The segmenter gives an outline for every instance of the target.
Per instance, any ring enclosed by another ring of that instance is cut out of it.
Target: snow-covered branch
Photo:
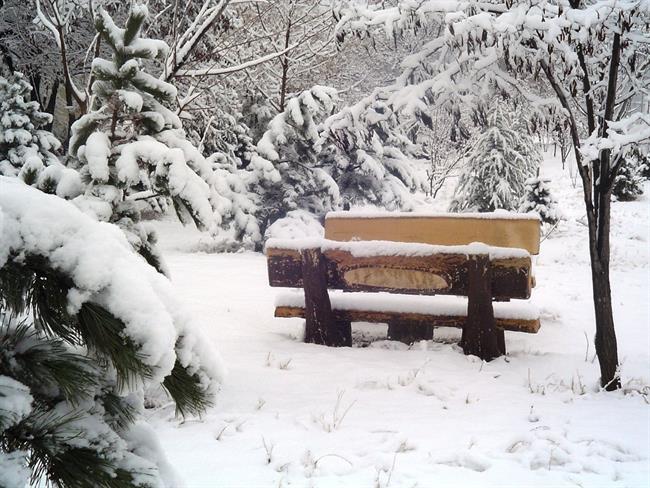
[[[178,77],[190,77],[213,76],[225,75],[245,70],[272,60],[286,54],[296,47],[296,43],[285,49],[276,53],[272,53],[268,55],[237,65],[223,68],[211,68],[188,70],[178,72],[175,76]]]

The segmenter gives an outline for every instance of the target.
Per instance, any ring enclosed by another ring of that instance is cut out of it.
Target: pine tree
[[[473,148],[466,156],[466,165],[461,176],[450,208],[451,212],[489,212],[497,209],[516,210],[525,192],[525,181],[535,175],[541,161],[541,157],[530,136],[511,127],[501,107],[497,107],[489,117],[487,129],[477,139]]]
[[[192,330],[191,320],[176,300],[169,282],[135,255],[121,232],[88,217],[71,203],[0,176],[0,469],[0,487],[23,488],[27,484],[82,488],[171,487],[178,486],[152,430],[142,421],[145,389],[161,385],[175,402],[178,415],[201,414],[210,404],[221,374],[212,352]]]
[[[328,118],[324,124],[323,137],[326,142],[322,157],[332,177],[338,185],[342,200],[347,205],[357,205],[370,204],[392,210],[413,210],[413,193],[419,190],[424,192],[426,185],[426,177],[420,169],[426,164],[426,157],[421,147],[406,136],[398,118],[386,103],[369,97],[355,105],[348,107]]]
[[[339,198],[338,186],[321,164],[320,157],[323,142],[319,130],[319,124],[333,111],[338,93],[330,87],[315,86],[288,101],[285,110],[272,119],[266,131],[257,145],[257,155],[253,156],[248,173],[249,186],[257,196],[256,207],[256,214],[262,236],[268,226],[277,220],[286,216],[288,212],[299,209],[321,216],[336,206]]]
[[[274,115],[274,109],[269,100],[255,91],[249,91],[244,94],[242,106],[243,121],[250,130],[250,134],[254,141],[258,141],[263,135],[268,124]]]
[[[162,271],[163,265],[155,247],[155,236],[152,230],[141,222],[142,202],[155,199],[169,201],[183,223],[193,222],[201,229],[214,230],[219,222],[214,211],[218,204],[219,195],[214,187],[212,170],[203,157],[185,138],[179,117],[167,106],[175,101],[177,93],[175,87],[145,72],[143,64],[165,56],[169,48],[163,41],[140,38],[141,28],[149,14],[145,5],[133,5],[123,29],[118,28],[105,10],[98,8],[94,26],[112,53],[112,60],[97,58],[92,62],[92,73],[96,80],[92,86],[94,109],[73,124],[70,151],[81,163],[81,172],[88,182],[88,188],[77,204],[103,220],[118,224],[126,233],[135,249],[152,265]]]
[[[639,154],[640,165],[639,172],[640,176],[646,181],[650,180],[650,152],[646,151],[645,150],[645,154]]]
[[[15,177],[48,193],[54,193],[65,198],[76,197],[81,191],[81,183],[78,173],[62,165],[56,154],[61,145],[54,135],[44,128],[51,122],[51,115],[40,111],[38,102],[30,101],[31,86],[21,73],[15,73],[7,78],[0,76],[0,175]]]
[[[538,177],[526,179],[525,186],[525,195],[518,211],[523,213],[534,212],[539,215],[543,223],[554,224],[560,220],[560,215],[556,199],[552,195],[548,186],[550,179]]]
[[[618,201],[632,201],[637,199],[643,192],[643,171],[646,170],[643,156],[638,152],[631,152],[624,156],[625,160],[621,165],[618,173],[614,180],[612,190],[612,194]],[[644,158],[647,160],[647,156]]]

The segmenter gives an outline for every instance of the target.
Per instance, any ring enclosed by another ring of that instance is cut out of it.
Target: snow
[[[517,258],[526,258],[531,256],[525,249],[490,246],[477,242],[464,245],[456,245],[452,246],[386,241],[354,241],[344,242],[313,238],[301,239],[270,239],[266,242],[265,249],[273,248],[277,249],[298,250],[320,247],[322,251],[333,251],[338,250],[348,252],[356,257],[393,256],[428,256],[438,254],[457,254],[472,255],[489,254],[491,259]]]
[[[276,221],[266,229],[265,236],[268,240],[272,239],[277,243],[276,239],[284,240],[303,239],[315,236],[324,236],[324,229],[320,222],[310,213],[303,210],[294,210],[287,213],[287,216]]]
[[[453,213],[426,211],[400,212],[393,212],[369,209],[364,210],[346,211],[336,211],[327,213],[325,219],[348,218],[421,218],[425,217],[436,218],[449,218],[449,217],[466,219],[513,220],[540,220],[535,214],[527,213],[510,212],[506,210],[497,210],[493,212],[473,212]]]
[[[76,285],[68,293],[68,308],[75,313],[83,303],[90,301],[102,306],[125,324],[124,333],[138,345],[144,362],[153,367],[152,383],[161,382],[171,371],[177,356],[182,365],[189,367],[191,373],[196,373],[206,390],[216,392],[224,371],[218,355],[201,337],[196,320],[179,302],[169,281],[158,273],[133,251],[123,232],[115,226],[95,221],[69,202],[31,188],[12,178],[0,177],[0,267],[15,253],[47,257],[53,267],[71,277]],[[174,348],[178,340],[179,344],[175,355]]]
[[[30,393],[28,387],[8,376],[0,375],[0,426],[3,430],[18,423],[32,411],[32,406],[33,398]],[[3,324],[7,317],[1,316]]]
[[[143,104],[143,100],[142,96],[138,93],[134,91],[126,90],[117,90],[116,92],[119,98],[125,106],[128,111],[133,112],[141,112]]]
[[[31,412],[33,399],[27,386],[7,376],[0,375],[0,430],[5,430],[17,424]],[[27,484],[30,472],[23,462],[26,456],[24,451],[17,450],[12,452],[6,452],[0,451],[0,485],[4,488],[24,488]],[[0,314],[0,324],[5,325],[12,322]]]
[[[98,131],[91,134],[88,138],[86,144],[82,147],[80,156],[85,158],[88,163],[89,172],[91,177],[98,182],[107,182],[109,177],[109,166],[108,159],[111,153],[111,143],[106,134]]]
[[[167,221],[158,226],[161,246],[180,296],[203,321],[208,342],[217,344],[230,369],[216,404],[199,422],[175,420],[171,406],[148,411],[169,459],[189,488],[220,486],[294,487],[457,487],[461,486],[508,487],[536,486],[643,487],[650,485],[650,417],[647,398],[650,391],[650,313],[648,309],[650,217],[649,185],[642,201],[613,203],[612,262],[613,299],[624,388],[608,394],[599,390],[599,373],[593,346],[594,324],[586,230],[580,185],[573,187],[568,171],[562,172],[560,160],[548,160],[541,171],[567,217],[542,244],[536,260],[537,285],[531,299],[542,317],[538,334],[505,333],[508,355],[488,363],[464,355],[456,345],[461,332],[454,329],[436,329],[433,340],[408,346],[385,340],[385,329],[379,325],[354,324],[354,344],[369,347],[333,348],[301,343],[303,320],[273,318],[274,302],[280,290],[268,287],[265,256],[253,253],[220,255],[182,252],[188,231]],[[453,182],[432,209],[447,208]]]
[[[24,451],[13,451],[9,453],[0,452],[0,485],[4,488],[23,488],[27,486],[30,475],[30,470],[22,463],[28,454]]]
[[[347,293],[335,291],[330,291],[330,297],[332,308],[336,310],[354,310],[378,312],[408,312],[439,316],[467,316],[467,298],[452,296],[421,296],[379,293]],[[508,303],[498,302],[494,303],[494,313],[496,318],[509,319],[534,320],[539,319],[539,310],[528,302],[516,300]],[[275,306],[298,307],[304,307],[304,293],[301,291],[281,292],[276,297]]]

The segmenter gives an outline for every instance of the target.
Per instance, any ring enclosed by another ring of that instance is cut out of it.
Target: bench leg
[[[344,346],[351,347],[352,345],[351,322],[344,320],[336,320],[335,327],[335,331],[333,336],[331,345],[336,346]]]
[[[484,360],[489,361],[506,353],[503,332],[496,329],[493,308],[491,288],[491,273],[489,255],[471,255],[468,261],[468,269],[469,283],[467,319],[462,333],[461,346],[466,355],[475,355]]]
[[[331,308],[331,304],[327,288],[327,274],[324,260],[319,248],[301,250],[303,283],[305,299],[305,342],[331,346],[351,346],[351,335],[350,322],[337,321]]]
[[[400,341],[409,344],[422,340],[433,340],[433,326],[413,324],[409,322],[393,321],[388,323],[388,328],[387,339],[389,340]]]
[[[506,350],[505,337],[505,333],[503,329],[496,328],[495,331],[497,339],[497,344],[500,354],[501,355],[505,355],[507,351]]]

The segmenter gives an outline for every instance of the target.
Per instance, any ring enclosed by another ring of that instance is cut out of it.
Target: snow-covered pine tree
[[[620,166],[620,169],[613,182],[612,191],[612,195],[619,201],[632,201],[637,199],[643,192],[643,186],[644,156],[638,151],[631,151],[624,156],[624,160]]]
[[[525,182],[525,194],[518,211],[523,213],[534,212],[539,215],[543,223],[554,224],[560,220],[560,215],[557,201],[552,194],[548,185],[551,179],[538,177],[530,178]]]
[[[162,41],[140,38],[140,32],[148,14],[146,6],[137,4],[131,8],[124,28],[117,27],[108,13],[100,7],[95,16],[95,27],[112,53],[112,60],[97,57],[92,64],[92,73],[96,80],[92,85],[93,109],[73,124],[70,145],[70,154],[78,158],[82,166],[80,172],[88,181],[88,187],[84,195],[78,198],[78,205],[103,220],[118,224],[126,233],[133,246],[153,266],[162,271],[162,262],[155,248],[155,236],[152,230],[141,221],[140,204],[149,199],[169,199],[182,223],[194,222],[200,229],[215,229],[219,219],[214,211],[219,205],[220,197],[215,188],[214,173],[201,154],[187,141],[181,127],[180,119],[166,106],[174,102],[177,94],[175,87],[145,72],[142,63],[166,56],[169,47]]]
[[[253,157],[249,167],[249,185],[258,196],[256,213],[262,235],[268,226],[277,220],[286,216],[289,211],[301,209],[321,217],[338,204],[339,196],[337,184],[323,167],[320,158],[322,143],[319,125],[333,110],[338,97],[335,89],[321,86],[314,86],[288,101],[285,110],[274,117],[269,124],[268,128],[257,145],[258,154]]]
[[[640,161],[640,168],[639,173],[644,180],[650,180],[650,151],[646,150],[644,154],[640,153],[639,155]]]
[[[370,96],[356,104],[344,109],[328,118],[324,124],[323,137],[326,142],[322,157],[332,177],[338,185],[342,200],[347,205],[357,205],[370,204],[392,210],[411,210],[413,205],[413,192],[426,189],[426,176],[421,169],[426,165],[427,159],[423,149],[406,136],[397,116],[386,103],[374,96]]]
[[[56,154],[61,145],[54,135],[45,128],[51,120],[51,115],[40,111],[38,102],[30,100],[31,86],[22,74],[16,72],[8,77],[0,76],[0,175],[15,177],[48,193],[53,193],[64,198],[73,198],[82,192],[81,180],[77,172],[62,165]]]
[[[488,212],[498,209],[517,210],[525,191],[525,181],[536,174],[541,161],[541,157],[531,137],[526,132],[515,130],[507,120],[502,108],[498,105],[488,119],[488,127],[476,140],[472,150],[466,155],[466,164],[461,175],[450,209],[453,212]]]
[[[273,118],[275,111],[269,100],[265,99],[262,95],[253,91],[248,91],[244,96],[242,106],[243,121],[250,130],[250,134],[254,141],[258,141],[263,135],[269,122]]]
[[[145,263],[134,253],[121,230],[94,220],[68,201],[39,191],[10,178],[0,176],[0,487],[11,488],[42,485],[72,488],[178,487],[155,435],[143,420],[145,389],[162,386],[175,402],[178,415],[201,414],[211,402],[222,375],[219,358],[195,329],[192,318],[179,302],[169,281]]]

